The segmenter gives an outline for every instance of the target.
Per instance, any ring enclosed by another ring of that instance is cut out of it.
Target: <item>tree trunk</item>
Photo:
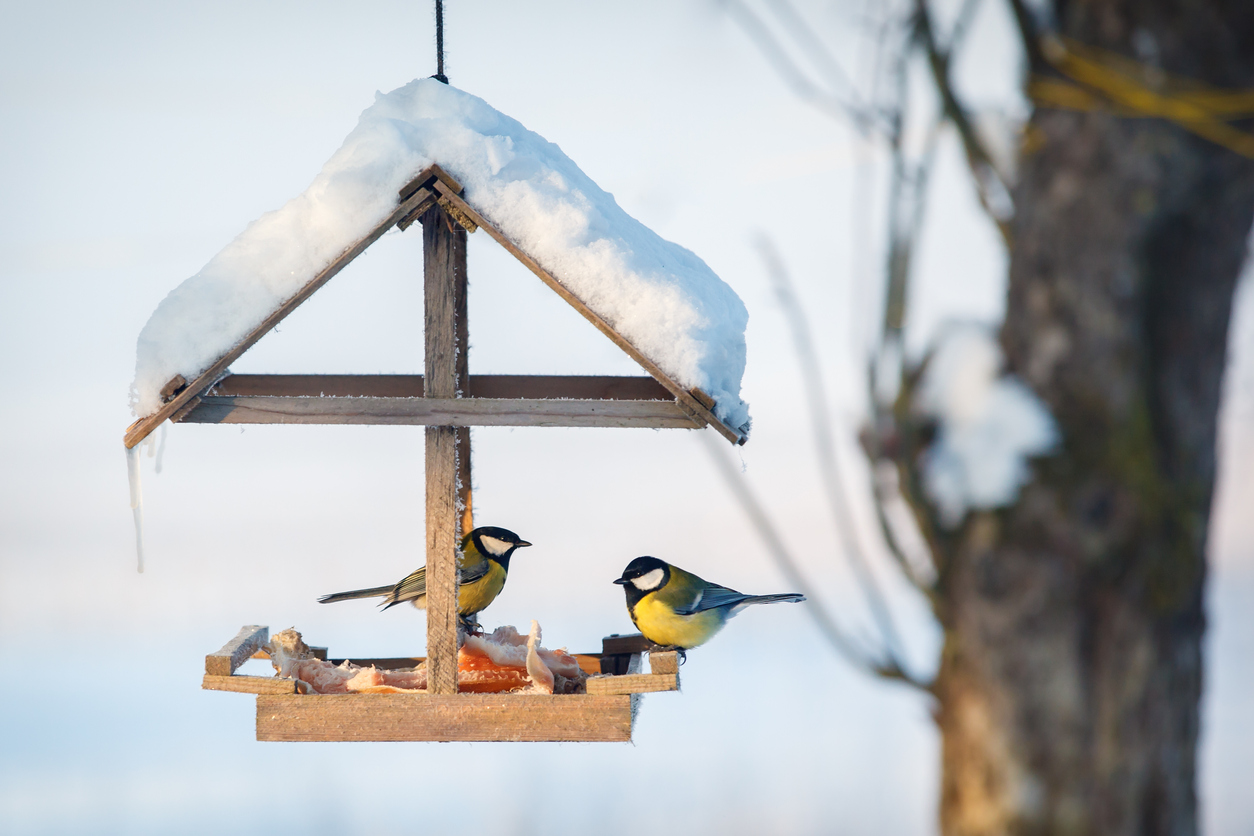
[[[1041,109],[1033,117],[1017,190],[1007,312],[1002,337],[1009,365],[1047,403],[1061,430],[1061,451],[1035,464],[1036,477],[1012,508],[968,518],[942,566],[937,609],[947,637],[936,687],[943,744],[941,821],[944,834],[1192,834],[1198,831],[1195,781],[1202,669],[1204,555],[1215,470],[1216,423],[1233,293],[1254,217],[1254,162],[1161,120]],[[1068,37],[1223,88],[1254,88],[1254,4],[1246,0],[1075,0],[1057,3],[1058,26]]]

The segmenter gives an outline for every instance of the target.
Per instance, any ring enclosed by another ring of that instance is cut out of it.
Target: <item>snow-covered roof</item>
[[[182,282],[159,305],[139,335],[131,406],[141,419],[162,408],[161,390],[176,374],[193,381],[306,285],[313,277],[396,210],[398,190],[429,165],[437,164],[460,182],[466,202],[683,388],[698,388],[714,399],[714,414],[730,428],[747,428],[749,414],[739,392],[746,359],[747,310],[735,292],[692,252],[657,235],[628,214],[555,145],[474,96],[432,79],[421,79],[377,97],[304,193],[252,223],[195,275]]]

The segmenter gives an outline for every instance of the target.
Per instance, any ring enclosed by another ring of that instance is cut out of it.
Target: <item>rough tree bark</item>
[[[1038,147],[1022,161],[1013,231],[1008,306],[1002,337],[1011,370],[1024,378],[1048,405],[1062,429],[1062,451],[1036,464],[1036,478],[1011,509],[971,516],[946,550],[937,599],[946,638],[936,689],[943,744],[941,827],[945,834],[1192,834],[1198,831],[1195,780],[1202,670],[1204,552],[1215,472],[1216,421],[1233,294],[1254,216],[1254,163],[1160,120],[1040,109],[1030,122]],[[1254,89],[1254,4],[1247,0],[1059,0],[1056,15],[1063,35],[1220,87]]]

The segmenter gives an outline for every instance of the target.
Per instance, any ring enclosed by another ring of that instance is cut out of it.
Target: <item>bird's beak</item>
[[[528,547],[533,545],[532,543],[525,541],[520,541],[514,545],[517,547]]]
[[[625,577],[621,577],[613,581],[614,584],[619,585],[623,585],[629,582],[629,579]]]

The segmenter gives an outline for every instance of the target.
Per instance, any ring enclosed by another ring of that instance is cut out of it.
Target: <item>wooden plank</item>
[[[631,738],[631,712],[629,696],[470,694],[450,695],[363,694],[359,695],[285,696],[258,696],[256,734],[258,741],[404,741],[629,742]]]
[[[434,196],[431,196],[416,207],[407,215],[397,222],[397,226],[400,230],[405,231],[429,209],[437,202]]]
[[[619,695],[673,691],[679,688],[678,673],[668,674],[629,674],[614,676],[602,676],[590,677],[586,683],[588,695]]]
[[[678,653],[674,651],[666,651],[664,652],[653,652],[649,653],[650,670],[652,674],[678,674],[679,664]]]
[[[452,279],[455,344],[457,348],[454,366],[456,394],[463,397],[469,394],[468,286],[468,266],[465,249],[467,232],[460,234],[461,250]],[[458,506],[460,510],[457,531],[458,543],[465,533],[473,530],[473,508],[471,454],[471,433],[469,427],[458,427],[455,431]]]
[[[178,423],[247,424],[420,425],[450,427],[492,426],[602,427],[695,429],[702,426],[673,401],[620,401],[496,399],[474,398],[429,399],[419,398],[219,397],[204,396],[193,409],[179,419]]]
[[[618,635],[614,634],[603,638],[602,655],[611,655],[643,653],[647,651],[654,645],[638,633]]]
[[[202,689],[255,694],[298,694],[296,680],[287,678],[235,675],[226,676],[205,674],[202,681]]]
[[[458,583],[456,565],[459,517],[457,507],[457,431],[451,426],[428,426],[426,430],[426,551],[428,691],[435,696],[457,694],[457,605]],[[457,354],[466,347],[458,346],[456,318],[458,276],[465,273],[466,231],[448,223],[444,211],[436,206],[423,215],[424,271],[425,399],[455,400],[457,396]]]
[[[175,376],[165,384],[159,392],[160,399],[164,402],[170,399],[179,392],[187,385],[187,381],[183,375],[180,374]]]
[[[478,375],[468,375],[466,384],[461,386],[462,396],[493,399],[547,399],[672,401],[673,397],[655,378],[643,376]],[[423,375],[333,375],[231,374],[207,389],[206,396],[225,397],[247,396],[262,397],[394,397],[415,398],[424,397]]]
[[[455,192],[459,194],[464,190],[461,184],[437,164],[433,164],[423,170],[398,191],[398,198],[403,202],[420,189],[431,185],[432,179],[438,179]]]
[[[190,401],[223,375],[229,366],[254,344],[387,231],[431,194],[429,190],[421,189],[401,204],[371,231],[343,252],[298,291],[206,369],[182,391],[154,413],[133,423],[123,437],[126,448],[133,448],[162,423],[179,411]]]
[[[734,444],[742,444],[746,437],[738,430],[726,426],[688,390],[673,380],[658,366],[645,356],[546,270],[517,246],[456,193],[443,183],[435,182],[435,190],[446,197],[457,207],[488,233],[546,284],[661,383],[698,419],[708,424]]]
[[[229,676],[246,660],[269,641],[268,627],[252,625],[241,628],[237,635],[216,652],[205,656],[205,673],[209,675]]]

